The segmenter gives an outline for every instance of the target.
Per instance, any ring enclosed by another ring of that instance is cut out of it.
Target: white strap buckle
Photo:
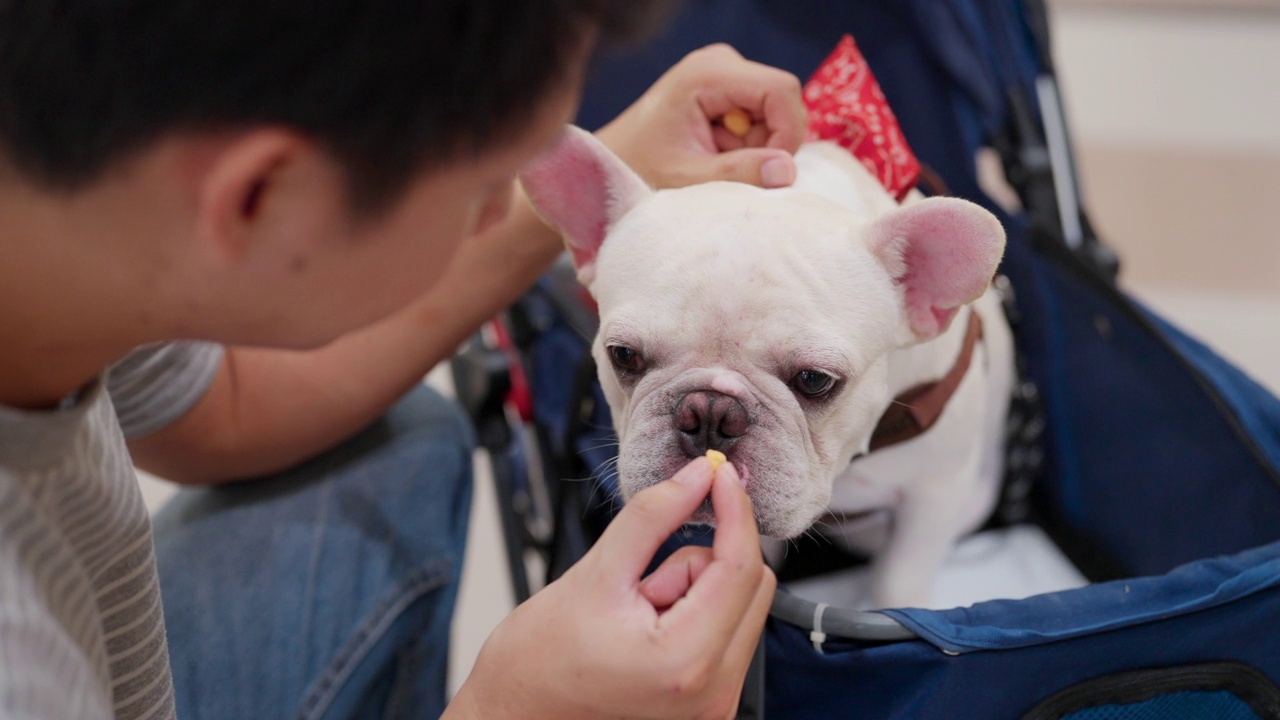
[[[826,641],[827,635],[822,629],[822,620],[824,612],[828,605],[824,603],[817,603],[814,612],[813,629],[809,636],[815,650],[820,654],[824,654],[823,645]]]

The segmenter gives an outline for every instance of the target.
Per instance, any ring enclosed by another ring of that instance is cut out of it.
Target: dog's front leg
[[[907,491],[894,512],[888,542],[873,563],[871,597],[877,608],[913,607],[931,607],[933,600],[933,584],[954,543],[966,529],[967,508],[970,503],[971,483],[950,481],[914,487]]]

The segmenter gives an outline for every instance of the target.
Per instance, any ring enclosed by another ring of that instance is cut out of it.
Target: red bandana
[[[804,87],[803,97],[809,113],[808,140],[830,140],[847,149],[883,184],[887,191],[900,202],[915,185],[920,175],[920,165],[907,144],[900,127],[868,65],[850,35],[845,35],[832,53],[817,70]]]

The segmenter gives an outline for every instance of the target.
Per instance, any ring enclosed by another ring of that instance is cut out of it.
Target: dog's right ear
[[[520,180],[526,194],[539,216],[562,235],[571,254],[580,282],[589,288],[594,277],[596,257],[608,231],[614,223],[652,191],[629,167],[591,134],[577,127],[569,126],[552,149],[540,156],[520,174]]]

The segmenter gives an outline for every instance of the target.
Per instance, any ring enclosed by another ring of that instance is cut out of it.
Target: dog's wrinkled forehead
[[[668,337],[696,334],[705,346],[721,339],[741,344],[775,345],[788,352],[807,337],[848,336],[846,324],[892,322],[893,306],[873,306],[894,297],[889,281],[858,235],[867,218],[810,193],[794,190],[764,190],[743,184],[722,182],[655,193],[617,222],[600,251],[595,287],[605,333],[616,323],[629,330]],[[754,334],[744,339],[741,327],[754,327]]]
[[[600,251],[600,272],[609,274],[609,282],[600,283],[604,302],[617,285],[641,281],[647,288],[685,291],[712,290],[711,295],[755,289],[753,279],[768,284],[783,280],[822,284],[859,271],[860,262],[871,258],[857,241],[857,230],[866,221],[820,197],[801,192],[763,190],[739,183],[719,182],[655,193],[618,221]],[[690,284],[689,277],[696,277],[706,282]]]

